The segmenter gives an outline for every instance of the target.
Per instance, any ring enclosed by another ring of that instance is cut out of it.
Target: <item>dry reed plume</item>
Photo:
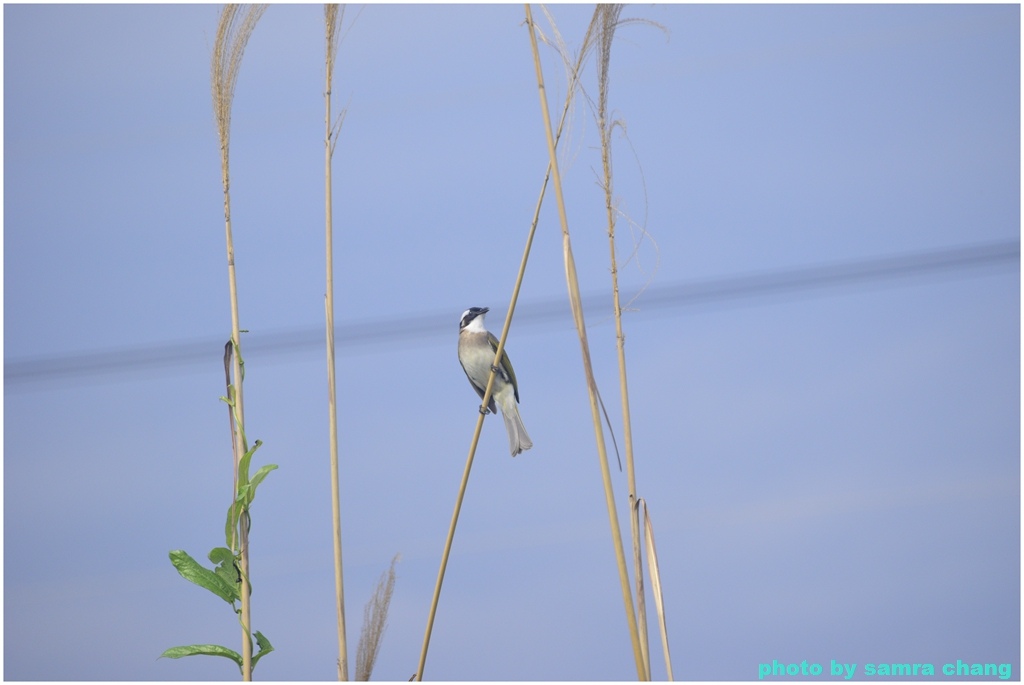
[[[392,560],[388,571],[382,574],[370,599],[364,607],[363,622],[357,647],[356,662],[356,681],[369,681],[377,658],[384,633],[387,627],[387,617],[396,579],[395,566],[400,556],[396,555]]]

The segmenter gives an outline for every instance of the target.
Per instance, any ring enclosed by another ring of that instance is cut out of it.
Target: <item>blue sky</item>
[[[751,680],[763,662],[1009,662],[1020,678],[1020,260],[1011,263],[647,308],[642,292],[625,320],[638,485],[655,522],[676,678]],[[4,10],[4,366],[101,353],[125,364],[103,373],[7,379],[4,394],[4,675],[6,679],[218,680],[238,677],[232,663],[208,658],[157,660],[164,648],[194,642],[239,643],[229,608],[176,576],[166,552],[181,547],[199,558],[220,542],[231,479],[220,354],[230,331],[218,154],[209,95],[209,57],[219,9],[213,6],[6,6]],[[681,284],[1020,239],[1020,20],[1018,6],[628,6],[668,31],[637,24],[619,29],[612,58],[610,104],[629,136],[615,135],[616,200],[648,233],[621,274],[624,295]],[[334,160],[338,328],[358,333],[399,332],[339,349],[344,551],[351,657],[365,601],[393,555],[401,554],[389,626],[374,678],[403,681],[415,672],[433,585],[478,406],[454,354],[458,319],[467,306],[490,306],[489,327],[499,332],[547,160],[522,6],[350,6],[336,71],[335,103],[348,109]],[[256,461],[280,465],[261,489],[252,515],[253,622],[278,648],[256,670],[257,679],[331,680],[335,657],[325,366],[322,348],[259,348],[280,332],[315,330],[323,321],[323,26],[320,6],[271,6],[246,51],[232,114],[232,194],[246,376],[247,432],[264,442]],[[634,677],[577,343],[569,317],[540,319],[543,307],[566,300],[555,200],[547,198],[508,345],[534,450],[510,460],[501,421],[487,419],[448,569],[425,673],[426,679],[622,680]],[[608,249],[593,118],[581,102],[560,151],[570,227],[583,291],[608,295]],[[587,317],[596,372],[621,443],[613,324],[598,308]],[[175,365],[133,364],[129,351],[200,343],[206,351]],[[569,48],[579,47],[592,6],[551,8]],[[552,49],[542,48],[553,112],[561,109],[566,79]],[[635,241],[623,220],[617,249],[628,255]],[[624,511],[625,478],[615,473],[616,494]],[[666,674],[654,638],[654,676]],[[404,335],[401,322],[433,321]]]

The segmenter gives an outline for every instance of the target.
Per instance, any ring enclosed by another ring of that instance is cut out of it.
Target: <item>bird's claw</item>
[[[491,413],[489,409],[484,406],[480,406],[479,410],[481,414],[486,415]]]

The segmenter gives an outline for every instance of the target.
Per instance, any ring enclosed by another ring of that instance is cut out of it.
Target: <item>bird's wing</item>
[[[504,380],[512,384],[517,404],[519,401],[519,397],[517,381],[514,371],[506,350],[502,350],[501,362],[500,366]],[[496,352],[498,347],[498,339],[489,331],[488,338],[492,351]]]

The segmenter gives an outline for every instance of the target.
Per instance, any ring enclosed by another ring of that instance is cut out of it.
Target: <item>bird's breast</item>
[[[494,352],[489,343],[486,333],[480,334],[462,332],[458,347],[459,358],[467,374],[475,381],[485,384],[490,371],[490,367],[494,360]]]

